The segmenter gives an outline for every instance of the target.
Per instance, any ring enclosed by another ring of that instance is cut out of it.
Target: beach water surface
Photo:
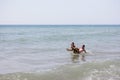
[[[120,26],[114,25],[109,25],[111,26],[105,25],[93,25],[95,26],[89,25],[0,25],[0,80],[120,80]],[[65,49],[70,47],[71,42],[75,42],[76,47],[81,47],[84,43],[86,46],[86,51],[88,52],[85,57],[86,61],[82,61],[80,58],[76,61],[73,61],[70,52],[66,51],[67,50]]]

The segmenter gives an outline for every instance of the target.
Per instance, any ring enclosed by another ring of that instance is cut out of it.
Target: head
[[[85,45],[82,45],[82,48],[85,48]]]
[[[74,45],[74,42],[72,42],[72,45]]]

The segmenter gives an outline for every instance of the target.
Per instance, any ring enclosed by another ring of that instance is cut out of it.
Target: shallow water
[[[72,26],[66,25],[62,26],[41,26],[33,26],[35,25],[27,26],[18,26],[16,25],[12,26],[13,25],[9,26],[10,25],[4,26],[0,25],[0,80],[120,80],[120,61],[119,63],[120,57],[120,26],[114,26],[116,25],[108,26],[79,26],[81,25],[76,26]],[[85,62],[80,60],[80,58],[76,61],[74,62],[70,54],[71,53],[66,51],[66,48],[70,47],[70,45],[72,41],[74,41],[77,47],[81,47],[81,45],[85,43],[87,52],[85,59],[87,60]]]

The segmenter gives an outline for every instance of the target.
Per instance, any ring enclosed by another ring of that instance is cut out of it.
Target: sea
[[[0,80],[120,80],[120,25],[0,25]],[[66,48],[70,48],[70,46],[72,42],[74,42],[77,48],[81,47],[84,43],[87,53],[85,55],[85,61],[81,61],[81,56],[80,54],[77,58],[72,55],[71,56],[71,52],[66,50]]]

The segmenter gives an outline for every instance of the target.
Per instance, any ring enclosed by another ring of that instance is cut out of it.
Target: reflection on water
[[[79,55],[72,55],[71,58],[72,62],[75,62],[73,63],[78,62],[79,62]]]
[[[80,61],[79,58],[83,61],[85,61],[85,55],[86,54],[83,53],[79,54],[71,55],[71,59],[73,63],[74,62],[75,63]]]

